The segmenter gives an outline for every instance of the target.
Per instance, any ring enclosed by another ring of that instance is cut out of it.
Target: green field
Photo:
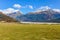
[[[60,25],[58,24],[54,25],[40,24],[26,24],[12,23],[0,23],[0,40],[60,40]]]

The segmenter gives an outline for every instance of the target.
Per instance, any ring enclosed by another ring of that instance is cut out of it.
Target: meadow
[[[60,40],[60,24],[52,24],[51,25],[45,24],[26,24],[12,23],[0,23],[0,40]]]

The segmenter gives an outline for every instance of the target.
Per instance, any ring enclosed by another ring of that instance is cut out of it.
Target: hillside
[[[10,17],[6,15],[1,12],[0,13],[0,21],[11,22],[17,22],[17,21]]]

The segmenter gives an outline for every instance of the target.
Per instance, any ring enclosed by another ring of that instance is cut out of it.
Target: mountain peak
[[[53,11],[58,12],[60,13],[60,9],[53,9]]]
[[[44,7],[41,7],[37,10],[33,12],[29,12],[32,14],[32,13],[36,14],[35,13],[37,14],[41,14],[42,11],[44,14],[44,12],[47,13],[45,12],[52,13],[54,14],[55,12],[60,13],[60,9],[53,9],[47,6],[42,6]]]
[[[39,13],[43,11],[48,11],[53,10],[51,8],[47,6],[42,6],[44,7],[41,7],[37,10],[32,13]]]
[[[47,6],[43,6],[43,7],[38,8],[43,11],[51,9],[51,8]]]

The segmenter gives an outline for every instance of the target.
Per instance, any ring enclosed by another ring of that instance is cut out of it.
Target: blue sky
[[[55,8],[60,9],[60,0],[0,0],[0,10],[11,8],[16,9],[18,9],[24,13],[24,14],[30,12],[34,11],[42,6],[48,6],[52,8]],[[22,7],[18,8],[16,6],[14,7],[15,4],[18,4]]]

